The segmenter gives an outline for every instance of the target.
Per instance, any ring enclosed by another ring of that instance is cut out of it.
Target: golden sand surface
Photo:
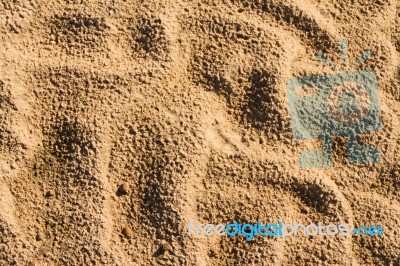
[[[213,1],[61,0],[0,0],[0,265],[320,265],[400,265],[400,116],[400,3],[395,0],[217,0]],[[314,58],[320,50],[337,65],[341,59],[337,43],[341,39],[348,39],[347,67],[345,71],[372,69],[376,72],[382,118],[382,130],[359,136],[360,142],[375,145],[383,156],[378,164],[349,164],[346,159],[347,138],[334,137],[332,168],[299,168],[299,153],[320,147],[318,140],[295,141],[292,135],[285,82],[290,78],[333,73],[333,69]],[[256,222],[347,223],[351,226],[379,225],[384,228],[384,237],[292,236],[284,240],[274,237],[257,237],[248,242],[242,237],[188,236],[188,222],[191,218],[204,223]],[[374,55],[353,70],[350,66],[368,48]]]

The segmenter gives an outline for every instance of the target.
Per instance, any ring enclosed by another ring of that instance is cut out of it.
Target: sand
[[[347,0],[189,1],[1,0],[0,8],[0,265],[400,265],[400,165],[399,161],[400,111],[400,7],[396,0]],[[336,72],[315,58],[316,52],[323,51],[335,64],[340,62],[339,39],[348,39],[347,67],[345,71],[373,68],[377,76],[383,130],[360,136],[360,141],[376,146],[383,156],[379,164],[349,164],[346,159],[347,137],[334,137],[333,167],[324,169],[299,167],[299,153],[320,146],[318,140],[297,141],[293,139],[285,82],[292,78]],[[248,242],[242,237],[188,236],[188,222],[191,218],[203,223],[257,222],[346,223],[352,226],[379,225],[384,228],[384,237],[351,236],[347,237],[297,236],[283,240],[276,237],[258,237]],[[374,55],[355,69],[350,66],[368,48]]]

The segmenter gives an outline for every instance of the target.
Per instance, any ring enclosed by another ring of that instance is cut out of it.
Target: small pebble
[[[372,183],[371,181],[370,187],[373,188],[378,188],[379,186],[379,184],[377,182],[373,181]]]
[[[118,189],[120,193],[124,194],[128,194],[129,192],[129,184],[126,182],[122,184],[119,188],[120,189]]]
[[[39,232],[36,236],[36,240],[39,241],[41,241],[45,239],[45,237],[43,233]]]
[[[50,248],[46,246],[41,246],[43,247],[40,247],[38,252],[40,256],[41,255],[46,255],[48,252],[49,254]]]
[[[131,238],[133,236],[133,232],[131,228],[127,226],[125,226],[122,230],[122,234],[127,238]]]
[[[46,192],[46,197],[51,197],[55,196],[55,192],[52,190],[50,190]]]
[[[164,253],[172,251],[172,247],[169,243],[165,242],[164,241],[161,245],[162,251]]]

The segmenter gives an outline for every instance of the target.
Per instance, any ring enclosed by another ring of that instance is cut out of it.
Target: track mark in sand
[[[110,242],[111,244],[114,225],[112,211],[114,207],[111,203],[111,196],[115,190],[111,185],[108,180],[109,166],[111,159],[110,152],[111,154],[111,147],[110,142],[107,138],[108,134],[105,133],[107,132],[103,132],[101,144],[99,146],[98,159],[98,174],[103,186],[103,192],[104,206],[102,212],[101,218],[104,230],[104,235],[100,236],[100,239],[103,238],[102,245],[109,248]]]
[[[308,224],[321,222],[326,225],[333,223],[347,223],[352,227],[354,220],[350,205],[337,186],[330,180],[311,174],[305,176],[300,173],[285,173],[284,164],[246,159],[244,155],[238,155],[230,156],[215,152],[209,161],[207,175],[204,182],[206,187],[205,192],[200,199],[198,207],[198,215],[204,223],[214,223],[238,221],[245,223],[254,223],[260,220],[267,223],[281,221],[287,223],[293,223],[300,222],[304,224]],[[297,248],[304,244],[304,236],[286,238],[283,245],[278,245],[281,252],[277,257],[271,257],[274,249],[263,251],[259,256],[265,256],[269,259],[275,258],[272,262],[280,262],[288,264],[298,261],[306,262],[308,258],[318,259],[321,254],[341,265],[353,257],[352,240],[348,238],[339,239],[333,238],[314,238],[307,245],[308,249]],[[252,254],[247,247],[240,257],[230,256],[221,257],[217,254],[232,254],[232,252],[217,250],[213,250],[214,263],[228,260],[243,259],[247,258],[256,264],[260,258]],[[219,246],[226,248],[241,245],[241,241],[233,239],[221,239],[220,242],[226,242]],[[328,247],[332,247],[336,250],[340,250],[341,257],[337,257],[337,253],[330,252]],[[218,246],[210,239],[207,246],[213,247]],[[255,246],[264,247],[264,243]],[[286,203],[281,206],[278,202]],[[269,244],[270,239],[264,240]]]
[[[196,38],[204,38],[203,43],[193,42],[193,52],[190,64],[192,82],[204,90],[213,92],[225,100],[230,116],[235,118],[239,127],[247,129],[251,127],[272,139],[276,136],[289,131],[287,108],[285,104],[286,100],[284,91],[290,65],[296,54],[296,45],[292,45],[288,40],[294,41],[286,34],[279,34],[263,23],[259,26],[252,21],[243,18],[238,21],[235,17],[223,17],[213,13],[209,16],[199,18],[196,24],[187,23],[184,29],[195,34]],[[210,35],[203,37],[206,32]]]
[[[232,182],[231,175],[229,167],[223,168],[224,166],[216,161],[225,158],[219,154],[215,154],[210,159],[208,166],[208,173],[205,179],[207,183],[206,187],[198,202],[196,217],[199,223],[224,224],[232,223],[236,221],[243,224],[248,223],[256,223],[259,221],[264,224],[277,222],[282,219],[287,220],[289,216],[295,214],[293,210],[292,206],[279,206],[274,203],[277,201],[289,201],[293,200],[282,193],[274,193],[273,189],[252,184],[244,186]],[[243,236],[223,237],[208,237],[201,234],[199,237],[193,237],[195,241],[203,241],[208,250],[202,251],[207,253],[208,265],[231,265],[237,263],[240,265],[259,265],[263,263],[270,265],[281,264],[285,262],[285,242],[274,239],[261,237],[256,237],[250,242],[245,241]],[[260,194],[269,195],[273,193],[274,197],[263,198],[261,197],[251,197],[250,195]],[[247,167],[237,165],[243,169]],[[242,175],[241,171],[236,174]]]
[[[1,222],[2,238],[8,240],[10,247],[14,245],[14,250],[5,253],[0,251],[0,256],[4,256],[13,255],[16,263],[21,264],[27,263],[29,258],[33,256],[33,252],[34,248],[37,244],[31,242],[35,235],[36,226],[32,226],[29,222],[29,218],[37,217],[36,212],[39,207],[37,198],[40,197],[40,188],[35,180],[32,180],[28,170],[40,144],[40,137],[36,135],[35,117],[33,113],[33,109],[30,102],[26,100],[32,96],[24,80],[19,77],[23,76],[12,66],[5,67],[1,66],[0,97],[0,154],[2,155],[0,184],[1,188],[0,205],[1,210],[0,218]],[[18,253],[16,256],[14,252]]]
[[[102,199],[102,204],[99,209],[100,213],[101,227],[101,231],[98,235],[100,245],[106,250],[112,254],[112,259],[116,265],[129,265],[132,261],[119,247],[115,245],[117,241],[116,240],[120,235],[121,229],[123,225],[119,219],[120,215],[118,203],[118,198],[115,197],[117,187],[114,179],[109,177],[114,174],[109,167],[111,162],[116,159],[112,155],[112,136],[114,136],[110,131],[110,125],[108,121],[103,121],[105,122],[99,130],[101,132],[101,141],[98,146],[97,157],[97,166],[98,178],[102,185],[100,198]]]
[[[298,29],[300,35],[305,35],[304,41],[311,40],[315,49],[325,51],[336,46],[336,40],[340,37],[333,26],[334,24],[331,20],[324,17],[310,2],[306,3],[303,1],[295,0],[286,2],[284,1],[279,1],[275,0],[266,2],[256,2],[245,0],[231,0],[232,3],[239,4],[245,7],[250,7],[251,9],[260,10],[275,18],[277,22],[282,21]]]
[[[43,149],[36,159],[36,172],[45,189],[54,191],[54,196],[46,199],[49,203],[42,211],[42,216],[46,217],[45,231],[50,239],[55,239],[52,244],[54,252],[50,255],[52,259],[65,263],[79,264],[83,258],[78,257],[75,250],[83,240],[88,244],[84,260],[89,261],[95,257],[100,261],[106,261],[111,264],[125,264],[126,260],[119,251],[113,249],[114,222],[110,197],[113,189],[108,179],[108,168],[110,148],[109,135],[110,130],[115,124],[113,119],[122,111],[117,108],[112,108],[115,103],[123,105],[129,103],[129,87],[126,80],[116,75],[103,75],[69,67],[52,69],[50,66],[50,71],[41,72],[38,68],[34,74],[37,82],[35,92],[37,99],[36,105],[41,107],[39,118],[43,118],[40,124],[45,139]]]
[[[18,223],[15,218],[14,214],[15,210],[14,197],[10,191],[9,186],[8,188],[7,184],[2,181],[0,183],[0,221],[5,222],[10,228],[13,232],[17,233],[18,227]]]
[[[250,137],[245,134],[245,130],[235,128],[235,123],[230,121],[231,117],[224,110],[223,105],[217,106],[221,104],[220,101],[215,101],[213,108],[213,112],[206,114],[200,118],[200,122],[201,127],[197,128],[204,138],[205,142],[204,143],[212,150],[218,153],[221,153],[227,155],[236,155],[240,154],[257,161],[266,161],[280,163],[283,159],[276,156],[274,150],[268,149],[268,146],[264,144],[260,146],[260,137],[256,134],[251,134]],[[203,92],[196,97],[204,97],[204,101],[206,101],[207,97],[211,97],[208,92]],[[211,155],[210,150],[208,150],[206,154]]]
[[[355,226],[356,217],[351,204],[354,201],[349,197],[345,195],[334,181],[326,173],[322,174],[314,171],[306,171],[306,174],[298,168],[291,173],[292,179],[285,181],[278,186],[283,187],[296,198],[300,199],[300,206],[310,208],[320,216],[320,218],[314,218],[314,221],[321,221],[327,224],[332,223],[334,220],[336,224],[347,223],[351,227]],[[354,238],[344,237],[334,241],[329,245],[341,246],[345,247],[342,259],[346,262],[355,258],[354,254],[355,250],[353,248]],[[271,180],[272,184],[276,184],[277,180]]]
[[[229,138],[223,135],[219,130],[213,129],[210,129],[206,130],[205,135],[207,139],[213,148],[213,149],[221,151],[228,154],[233,154],[239,152],[239,148],[231,142]]]
[[[398,238],[398,226],[400,223],[400,202],[395,199],[389,199],[382,195],[373,192],[347,191],[348,198],[359,207],[354,210],[354,219],[357,226],[363,225],[368,226],[382,226],[384,237],[360,237],[353,240],[353,248],[355,255],[354,257],[358,259],[360,265],[371,264],[371,262],[378,264],[382,261],[397,261],[399,253],[400,245]],[[384,244],[385,248],[383,249],[371,248]],[[387,217],[394,217],[391,219],[384,219]]]
[[[10,190],[10,187],[4,182],[0,180],[0,232],[1,236],[0,247],[1,250],[0,255],[0,261],[13,261],[17,264],[23,264],[27,263],[27,259],[33,256],[32,251],[32,244],[29,238],[26,234],[26,228],[20,226],[26,223],[26,221],[20,217],[20,211],[22,207],[20,203],[17,207],[14,201],[19,200],[19,197],[15,197]]]
[[[54,191],[55,196],[49,199],[52,203],[45,208],[46,221],[45,230],[50,239],[55,239],[52,244],[55,255],[51,254],[52,258],[64,263],[77,263],[80,259],[75,256],[74,249],[78,247],[81,239],[86,239],[88,248],[85,254],[86,260],[100,255],[101,260],[113,261],[113,256],[107,246],[102,240],[107,233],[107,226],[104,222],[104,194],[105,186],[102,174],[99,170],[99,156],[102,134],[98,132],[98,128],[89,125],[84,122],[71,122],[67,117],[58,117],[58,124],[52,124],[44,133],[48,140],[45,144],[43,153],[38,157],[47,164],[38,169],[42,178],[48,188]],[[65,250],[65,243],[69,243],[70,249]],[[56,239],[64,239],[60,242]],[[92,253],[96,249],[96,254]]]
[[[169,56],[169,51],[170,45],[166,37],[165,29],[165,25],[162,20],[162,19],[153,14],[151,14],[146,17],[138,17],[132,24],[136,26],[133,27],[131,32],[133,40],[132,50],[134,54],[138,57],[150,58],[154,60],[159,60],[164,61],[168,60]]]
[[[77,13],[73,13],[67,14],[65,13],[62,15],[55,14],[54,17],[48,19],[47,23],[49,27],[48,39],[43,43],[53,46],[55,45],[61,48],[66,54],[79,57],[80,56],[89,57],[87,56],[93,57],[93,53],[103,53],[107,54],[109,51],[106,40],[109,35],[108,31],[108,27],[103,18]]]

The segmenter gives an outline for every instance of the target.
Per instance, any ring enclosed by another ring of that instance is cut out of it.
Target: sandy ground
[[[400,129],[400,8],[396,0],[288,0],[162,1],[0,0],[0,265],[400,265],[400,165],[399,161]],[[364,50],[371,49],[374,56],[356,69],[373,69],[377,72],[383,127],[381,131],[360,137],[361,141],[377,146],[383,155],[380,164],[350,164],[346,162],[346,137],[334,138],[334,167],[327,169],[299,169],[298,156],[302,151],[318,147],[318,141],[293,141],[285,83],[289,78],[332,73],[331,69],[315,59],[315,54],[320,50],[337,63],[340,59],[337,41],[342,38],[349,40],[348,60],[353,63]],[[348,223],[353,226],[380,224],[384,229],[385,237],[293,237],[285,239],[259,237],[249,242],[240,237],[188,237],[187,224],[191,217],[205,223],[256,222]]]

